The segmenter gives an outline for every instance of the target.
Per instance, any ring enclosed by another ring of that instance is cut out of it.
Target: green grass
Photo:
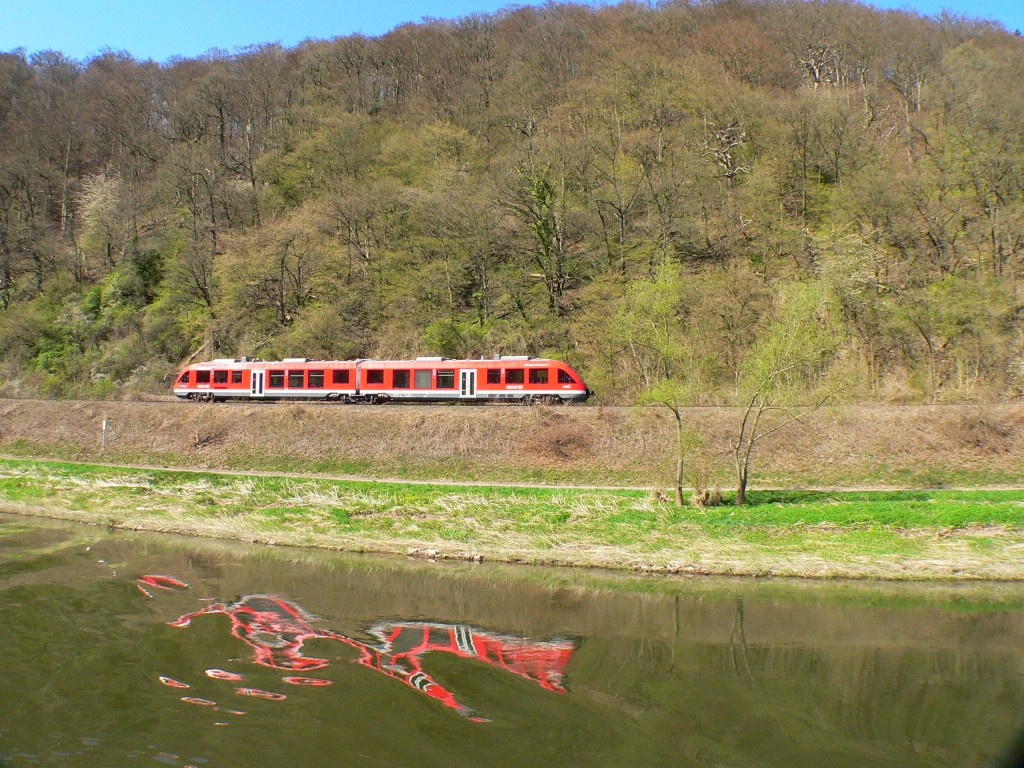
[[[0,459],[0,500],[6,508],[107,524],[285,544],[380,552],[432,551],[437,556],[692,572],[907,578],[1024,578],[1024,495],[1016,491],[889,491],[871,492],[766,491],[749,493],[749,505],[700,509],[657,502],[641,491],[442,485],[355,481],[308,477],[118,468],[98,465]]]
[[[627,486],[647,487],[659,481],[667,482],[671,476],[671,467],[654,467],[644,460],[625,467],[589,466],[529,468],[512,464],[483,463],[467,459],[447,459],[440,461],[427,456],[363,459],[283,455],[242,445],[230,446],[210,458],[170,452],[128,450],[115,446],[100,454],[99,446],[67,445],[17,438],[3,446],[6,455],[30,458],[43,456],[72,461],[105,461],[123,464],[167,467],[195,465],[197,461],[217,461],[217,467],[228,470],[390,478],[401,477],[416,480],[434,481],[440,478],[470,478],[493,482]],[[812,474],[767,462],[757,467],[755,481],[762,487],[824,486],[934,488],[968,487],[986,485],[1018,485],[1023,481],[1018,465],[1003,469],[974,464],[965,466],[947,461],[925,460],[901,466],[891,466],[866,454],[858,461],[814,466]],[[735,476],[720,465],[709,480],[726,488],[735,482]]]

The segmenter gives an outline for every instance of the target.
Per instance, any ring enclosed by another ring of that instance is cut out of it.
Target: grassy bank
[[[914,579],[1024,579],[1024,495],[1017,491],[753,492],[748,507],[676,508],[642,492],[358,482],[266,475],[126,469],[93,465],[0,459],[0,509],[114,526],[288,545],[462,559],[476,559],[629,569],[655,572]]]
[[[348,406],[305,404],[217,404],[0,400],[0,453],[25,458],[57,458],[70,461],[354,475],[378,478],[664,487],[674,479],[675,422],[665,408],[646,409],[585,407],[472,407]],[[760,442],[753,458],[752,483],[763,487],[956,487],[1024,484],[1024,403],[995,405],[885,407],[863,406],[817,412]],[[685,410],[686,425],[704,440],[687,464],[726,489],[736,483],[730,448],[741,413],[730,408],[695,408]]]

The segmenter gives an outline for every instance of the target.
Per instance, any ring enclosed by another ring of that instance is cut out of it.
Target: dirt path
[[[164,466],[116,463],[97,461],[80,462],[50,457],[34,457],[30,459],[18,456],[0,453],[0,459],[15,461],[35,461],[110,468],[144,472],[152,471],[206,474],[234,477],[242,476],[251,477],[286,478],[379,484],[394,484],[483,488],[489,487],[552,490],[577,490],[650,492],[652,487],[578,484],[554,484],[498,482],[444,479],[407,479],[399,477],[378,477],[362,475],[344,475],[324,473],[272,471],[249,471],[215,468],[201,468],[185,466]],[[942,491],[958,492],[979,491],[1019,491],[1024,495],[1024,485],[1001,485],[925,487],[867,485],[863,486],[807,486],[791,487],[773,486],[769,487],[751,486],[747,491],[804,491],[818,493],[885,492],[916,491],[927,493]],[[684,488],[684,492],[691,493],[693,488]]]

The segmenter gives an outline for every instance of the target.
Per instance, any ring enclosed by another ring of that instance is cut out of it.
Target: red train
[[[221,359],[189,365],[180,372],[173,386],[173,392],[178,398],[210,401],[232,399],[279,400],[332,400],[348,403],[491,401],[563,403],[585,401],[592,393],[575,370],[562,361],[518,356],[500,356],[492,359],[458,360],[439,357],[419,357],[414,360],[383,361],[363,359],[347,361],[316,361],[303,358],[287,358],[281,361],[251,361],[247,359]]]

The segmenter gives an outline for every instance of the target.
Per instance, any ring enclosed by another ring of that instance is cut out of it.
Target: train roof
[[[340,365],[373,364],[388,366],[436,363],[464,364],[513,363],[521,363],[527,367],[534,365],[547,365],[553,363],[563,363],[563,361],[547,358],[537,358],[525,356],[499,355],[501,356],[474,358],[450,358],[438,356],[422,356],[411,359],[393,359],[381,360],[369,358],[362,358],[346,360],[320,360],[309,358],[285,358],[281,360],[268,360],[243,358],[219,358],[198,363],[193,363],[186,367],[201,369],[227,366],[258,365],[288,365],[292,364],[334,366]]]

